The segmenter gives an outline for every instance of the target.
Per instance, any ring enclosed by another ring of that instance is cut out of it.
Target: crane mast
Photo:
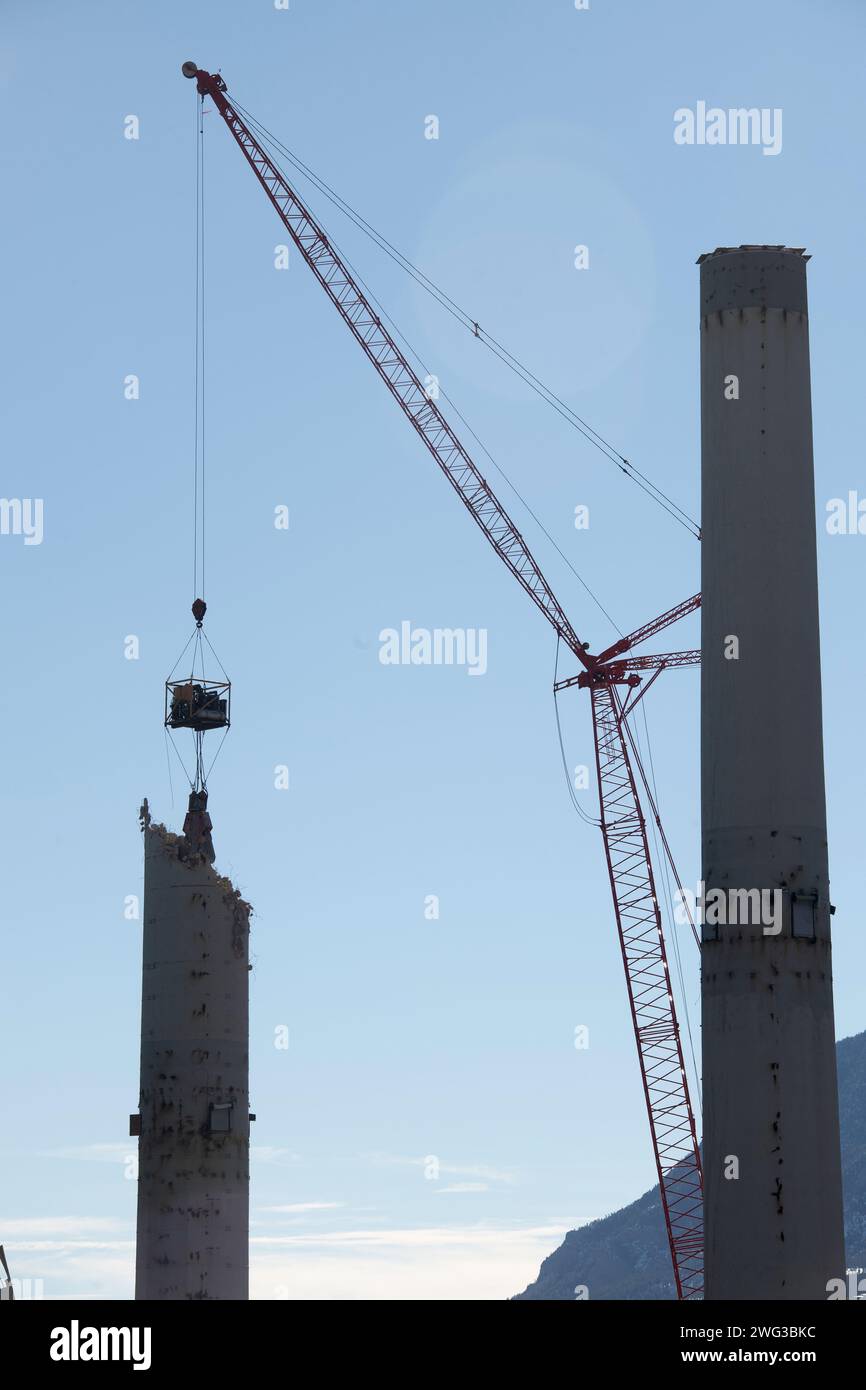
[[[701,1297],[703,1282],[702,1169],[645,823],[629,751],[628,699],[624,704],[616,687],[626,686],[630,698],[643,670],[659,671],[699,661],[698,651],[629,656],[632,648],[701,605],[697,594],[593,657],[577,635],[523,537],[337,251],[230,100],[223,77],[184,63],[183,75],[196,81],[199,96],[211,99],[278,214],[297,249],[488,541],[584,669],[556,687],[576,685],[591,688],[601,826],[677,1293],[680,1299]]]

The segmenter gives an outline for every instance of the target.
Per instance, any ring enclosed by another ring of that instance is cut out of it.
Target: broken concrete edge
[[[249,932],[249,921],[253,910],[251,904],[244,899],[228,877],[219,874],[205,855],[194,850],[185,836],[171,831],[162,823],[152,820],[146,797],[139,812],[140,827],[143,834],[156,836],[166,851],[170,851],[182,866],[199,871],[205,870],[213,879],[213,886],[221,892],[226,905],[232,904],[234,919],[234,941],[245,932]]]

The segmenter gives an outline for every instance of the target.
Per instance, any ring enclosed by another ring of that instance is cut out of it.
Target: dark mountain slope
[[[674,1289],[658,1186],[630,1205],[576,1231],[569,1232],[561,1246],[543,1261],[537,1280],[515,1298],[519,1300],[574,1300],[577,1285],[587,1285],[591,1299],[673,1299]],[[847,1267],[866,1268],[866,1032],[837,1043],[837,1056],[845,1212]]]

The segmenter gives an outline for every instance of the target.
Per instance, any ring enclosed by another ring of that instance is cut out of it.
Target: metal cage
[[[165,727],[170,730],[189,729],[199,732],[230,727],[231,682],[227,681],[216,681],[192,677],[178,681],[166,680],[165,693]]]

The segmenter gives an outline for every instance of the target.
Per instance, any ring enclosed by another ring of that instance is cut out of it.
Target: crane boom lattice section
[[[522,536],[385,325],[324,233],[255,136],[219,89],[210,86],[206,89],[269,197],[293,241],[368,358],[497,553],[573,653],[585,664],[584,648]]]
[[[695,1130],[644,819],[621,722],[621,707],[614,687],[602,683],[591,690],[602,831],[649,1120],[653,1139],[664,1215],[679,1299],[700,1298],[703,1287],[703,1185],[700,1153]]]

